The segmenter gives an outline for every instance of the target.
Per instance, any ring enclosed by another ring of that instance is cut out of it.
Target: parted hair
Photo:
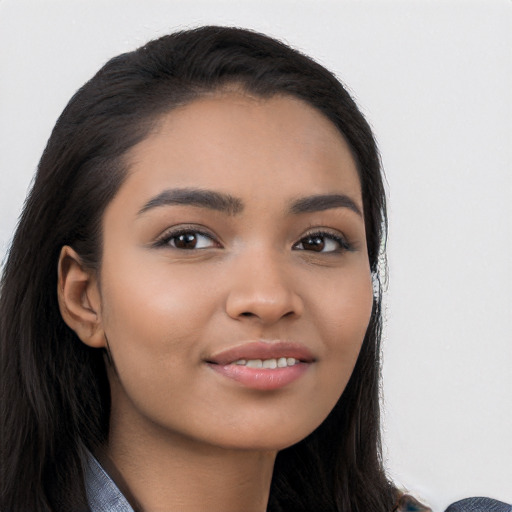
[[[249,30],[216,26],[207,26],[163,36],[134,51],[112,58],[73,96],[56,123],[40,161],[34,183],[26,201],[4,267],[0,294],[1,400],[0,510],[7,512],[65,512],[87,510],[83,478],[83,455],[108,441],[110,393],[102,349],[86,347],[62,319],[57,300],[57,265],[61,247],[70,244],[88,268],[99,271],[101,265],[103,212],[122,184],[127,172],[126,153],[144,138],[162,115],[201,96],[233,86],[262,99],[284,94],[299,98],[323,113],[337,128],[348,143],[356,163],[361,183],[369,262],[375,283],[379,284],[386,233],[386,206],[380,159],[372,131],[347,90],[333,74],[302,53],[277,40]],[[379,410],[381,314],[381,291],[376,285],[372,315],[357,362],[346,389],[327,419],[307,438],[277,455],[268,507],[269,512],[336,511],[351,512],[392,511],[398,493],[385,474],[381,456]]]

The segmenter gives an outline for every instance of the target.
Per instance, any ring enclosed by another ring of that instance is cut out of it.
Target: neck
[[[120,425],[115,421],[111,426],[108,448],[99,457],[105,468],[137,512],[167,512],[171,511],[200,512],[207,510],[221,510],[225,512],[262,512],[266,510],[276,452],[227,449],[209,445],[168,432],[161,432],[154,426],[141,436],[141,428],[130,429],[126,424]]]

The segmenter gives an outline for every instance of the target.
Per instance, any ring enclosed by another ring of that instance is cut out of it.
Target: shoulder
[[[512,504],[508,504],[494,499],[482,497],[475,497],[471,498],[468,498],[455,502],[446,509],[445,512],[512,512]],[[431,508],[424,505],[411,496],[404,494],[400,498],[393,512],[432,512]]]
[[[475,497],[461,500],[454,503],[447,508],[445,512],[512,512],[512,505],[494,499],[482,497]]]

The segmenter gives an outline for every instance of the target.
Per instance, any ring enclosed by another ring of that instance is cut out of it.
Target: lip
[[[254,341],[245,343],[226,349],[214,354],[206,360],[207,362],[219,365],[227,365],[241,359],[261,359],[261,360],[285,357],[292,357],[303,363],[312,363],[315,359],[311,351],[305,346],[298,343],[283,341],[271,341],[267,342],[261,341]]]
[[[206,362],[212,369],[221,375],[251,389],[266,391],[276,390],[285,387],[301,377],[311,366],[315,362],[315,358],[309,349],[303,345],[295,343],[279,341],[273,342],[266,342],[257,341],[242,344],[222,351],[211,356]],[[295,365],[282,368],[267,369],[263,368],[254,368],[232,364],[241,359],[249,360],[254,359],[278,359],[282,357],[294,358],[298,361]]]

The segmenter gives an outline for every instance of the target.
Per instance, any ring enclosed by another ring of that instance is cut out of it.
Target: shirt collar
[[[126,499],[95,457],[88,452],[84,467],[86,495],[89,507],[91,512],[134,512],[133,508],[131,507]]]

